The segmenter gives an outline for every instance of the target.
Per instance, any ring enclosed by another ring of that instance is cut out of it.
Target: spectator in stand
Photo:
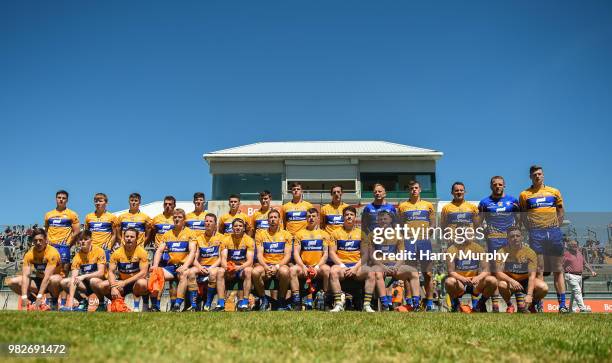
[[[564,253],[563,260],[563,266],[565,273],[565,279],[569,289],[571,290],[572,294],[570,301],[570,311],[573,311],[573,302],[576,301],[580,312],[589,312],[589,311],[584,303],[582,293],[582,279],[583,269],[586,267],[594,278],[597,274],[585,260],[583,255],[578,248],[578,243],[575,239],[568,242],[567,249]]]

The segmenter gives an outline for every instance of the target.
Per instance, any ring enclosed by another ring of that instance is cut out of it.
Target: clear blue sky
[[[469,199],[480,199],[488,193],[488,178],[496,173],[506,176],[509,192],[516,195],[529,184],[528,167],[535,162],[544,165],[547,183],[562,190],[568,211],[611,211],[612,195],[608,187],[612,178],[612,1],[538,1],[474,2],[344,1],[15,1],[0,1],[0,117],[2,121],[1,162],[2,166],[0,224],[37,222],[54,206],[54,192],[63,187],[71,193],[70,206],[82,216],[92,209],[91,195],[100,190],[110,195],[110,210],[125,209],[129,192],[140,191],[146,203],[170,194],[188,201],[194,191],[211,192],[211,180],[202,153],[258,141],[338,139],[384,140],[441,150],[446,154],[438,165],[439,198],[448,199],[447,189],[455,179],[466,182]]]

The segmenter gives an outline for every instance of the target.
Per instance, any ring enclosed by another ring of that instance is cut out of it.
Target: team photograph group
[[[44,227],[33,230],[31,247],[24,256],[22,272],[8,280],[8,285],[19,297],[19,310],[52,311],[174,312],[227,311],[226,302],[232,290],[237,311],[296,310],[321,309],[336,313],[351,308],[366,312],[389,311],[434,311],[433,265],[442,263],[447,275],[443,286],[449,297],[448,311],[465,313],[480,312],[499,312],[503,300],[506,312],[542,312],[542,300],[550,289],[542,276],[552,274],[561,314],[569,312],[565,296],[565,280],[562,265],[564,243],[561,228],[564,216],[563,200],[560,191],[545,184],[543,167],[533,165],[529,170],[531,185],[516,198],[507,193],[503,176],[490,177],[491,194],[475,205],[465,200],[466,188],[462,182],[454,182],[450,189],[453,199],[437,214],[432,203],[420,198],[421,188],[416,180],[409,183],[409,198],[395,206],[387,201],[383,184],[372,185],[374,200],[361,211],[343,201],[343,188],[337,184],[330,189],[330,203],[317,208],[303,198],[303,186],[297,181],[288,186],[293,199],[279,207],[272,206],[273,195],[266,190],[259,193],[260,208],[250,216],[240,211],[240,194],[229,195],[229,211],[221,215],[207,212],[204,192],[193,194],[193,212],[177,208],[174,196],[165,196],[162,214],[150,216],[140,211],[141,195],[134,192],[128,196],[129,211],[117,216],[107,211],[108,196],[100,192],[93,196],[94,210],[81,221],[75,212],[67,208],[69,193],[63,190],[56,192],[56,208],[44,215]],[[437,261],[428,258],[436,243],[427,235],[375,240],[376,229],[392,228],[398,225],[427,229],[434,226],[455,230],[468,227],[484,229],[484,239],[438,241],[448,259]],[[392,297],[390,286],[401,280],[406,293],[397,304]],[[504,260],[487,261],[473,257],[486,253],[503,254]],[[399,251],[410,251],[415,258],[410,260],[393,258]],[[169,293],[167,309],[161,303],[167,288]],[[322,299],[321,304],[312,304],[315,297]],[[125,297],[132,294],[131,305]]]

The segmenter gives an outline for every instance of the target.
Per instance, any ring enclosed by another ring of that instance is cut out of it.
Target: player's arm
[[[224,234],[225,232],[225,227],[224,220],[223,216],[219,219],[218,226],[218,233]]]
[[[121,285],[121,281],[118,281],[115,276],[117,268],[117,264],[116,263],[112,258],[109,264],[109,266],[108,281],[111,288],[110,290],[111,298],[113,298],[120,297],[120,293],[118,289]],[[125,286],[125,282],[123,282],[123,286]]]
[[[256,248],[257,252],[258,263],[267,271],[270,269],[270,266],[268,265],[266,260],[263,254],[263,243],[259,243],[257,249]]]
[[[298,237],[296,237],[292,249],[293,247],[293,253],[295,262],[297,266],[298,266],[304,271],[306,270],[306,266],[301,258],[301,239]]]
[[[118,224],[116,219],[115,218],[112,222],[112,229],[110,241],[110,246],[108,246],[110,250],[114,249],[118,235],[118,231],[117,224]]]
[[[251,249],[247,248],[246,257],[246,262],[238,267],[237,268],[236,270],[239,271],[244,269],[247,267],[251,267],[253,264],[254,257],[254,253],[253,249]]]
[[[593,277],[595,277],[597,274],[589,263],[584,258],[584,267],[590,272]]]
[[[48,285],[51,277],[54,273],[56,268],[59,262],[60,261],[57,260],[53,261],[49,261],[46,266],[44,273],[43,279],[42,279],[40,287],[38,291],[36,303],[42,302],[42,298],[43,298],[47,290]]]
[[[290,262],[293,248],[293,239],[288,239],[290,240],[285,243],[284,253],[283,258],[279,264],[280,265],[286,265]]]
[[[527,209],[526,198],[525,196],[522,192],[519,196],[519,219],[521,223],[524,227],[528,229],[529,228],[527,214]]]
[[[184,273],[190,267],[193,262],[195,256],[196,246],[195,248],[196,244],[193,240],[189,242],[189,253],[186,260],[185,261],[178,269],[177,267],[177,272]]]
[[[74,296],[76,292],[77,286],[82,280],[79,279],[79,269],[77,268],[73,268],[71,272],[71,274],[69,290],[67,298],[67,306],[71,307],[73,306]]]
[[[220,259],[219,257],[220,262],[220,266],[225,269],[227,269],[227,260],[228,250],[227,248],[223,248],[220,253]]]
[[[148,220],[144,222],[145,234],[144,245],[152,244],[154,246],[155,231],[152,224],[152,220],[148,219],[150,220]]]
[[[158,267],[162,257],[164,251],[166,247],[166,245],[165,241],[162,241],[156,250],[155,254],[154,255],[153,263],[151,267],[151,269],[157,268]]]
[[[330,243],[330,239],[323,238],[323,254],[321,258],[315,267],[317,269],[319,269],[322,265],[326,264],[328,260],[330,255],[329,254]]]
[[[335,265],[343,265],[342,261],[341,261],[337,255],[337,242],[334,237],[328,249],[329,251],[329,256]]]
[[[473,208],[473,222],[474,230],[480,226],[482,222],[482,219],[480,214],[478,208]]]
[[[115,239],[114,241],[115,245],[121,245],[123,236],[123,233],[120,220],[118,221],[116,225],[114,226],[115,234],[114,232]]]
[[[441,211],[439,224],[443,232],[448,226],[446,208],[442,208],[442,211]]]
[[[429,215],[430,219],[430,227],[435,228],[437,224],[437,217],[434,208],[433,210],[433,206],[430,206],[430,211]]]
[[[71,228],[72,228],[72,232],[70,236],[69,246],[71,246],[71,247],[76,243],[75,239],[77,235],[80,231],[80,223],[77,215],[75,214],[72,219],[73,222]]]
[[[30,264],[24,262],[22,270],[22,274],[21,293],[22,297],[26,297],[22,300],[27,300],[29,287],[30,287]],[[24,303],[27,301],[23,301]]]

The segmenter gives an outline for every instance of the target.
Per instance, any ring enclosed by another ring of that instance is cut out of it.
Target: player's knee
[[[447,277],[447,279],[445,281],[445,286],[448,288],[452,288],[456,285],[457,281],[454,277]]]
[[[501,290],[506,290],[508,289],[508,285],[507,282],[503,281],[499,281],[498,284],[498,288]]]
[[[252,272],[253,272],[252,268],[248,267],[243,270],[244,272],[244,278],[246,279],[250,279],[252,276]]]
[[[8,282],[9,287],[14,290],[20,287],[21,285],[21,281],[22,281],[21,277],[12,277]]]

